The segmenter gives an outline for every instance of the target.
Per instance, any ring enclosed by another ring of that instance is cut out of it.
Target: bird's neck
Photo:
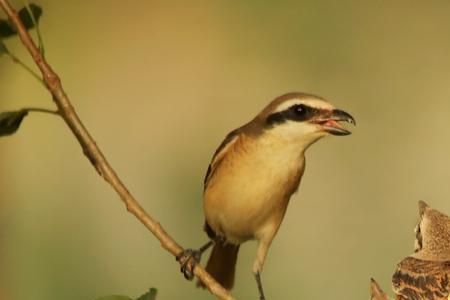
[[[277,154],[293,159],[297,158],[299,159],[303,159],[306,151],[309,147],[321,138],[322,138],[322,135],[312,136],[314,135],[292,137],[291,135],[283,135],[278,132],[274,131],[269,131],[262,134],[256,139],[256,143],[260,148],[264,148]]]
[[[284,171],[292,171],[302,169],[304,164],[305,159],[304,154],[309,145],[308,143],[299,142],[293,143],[286,140],[280,137],[267,135],[263,135],[256,138],[250,137],[243,137],[242,145],[245,150],[246,154],[254,158],[258,161],[269,168],[280,171],[281,174]]]

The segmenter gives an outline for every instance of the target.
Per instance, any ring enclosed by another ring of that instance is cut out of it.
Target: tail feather
[[[229,244],[225,244],[217,242],[215,243],[206,267],[206,271],[217,281],[225,288],[229,290],[233,287],[234,283],[235,271],[235,266],[237,261],[237,257],[239,249],[239,246]],[[197,286],[205,288],[204,284],[200,281],[198,281]]]

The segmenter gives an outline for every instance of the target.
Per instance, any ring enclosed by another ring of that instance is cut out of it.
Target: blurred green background
[[[353,135],[345,138],[328,138],[313,146],[307,154],[308,164],[299,193],[293,197],[284,222],[271,248],[262,276],[268,299],[325,299],[368,299],[369,277],[375,277],[386,290],[390,291],[390,278],[396,263],[412,252],[418,200],[423,200],[444,212],[450,213],[450,83],[450,1],[110,1],[40,0],[44,10],[41,25],[49,61],[62,78],[64,86],[78,112],[114,167],[141,203],[182,246],[196,247],[206,241],[201,203],[203,177],[212,154],[227,132],[249,120],[274,97],[290,91],[302,91],[321,95],[337,106],[352,113],[358,121]],[[96,174],[62,120],[50,115],[34,114],[27,118],[17,135],[0,139],[0,299],[52,299],[81,300],[111,294],[140,295],[153,285],[159,289],[159,299],[212,299],[211,295],[184,279],[174,258],[161,249],[157,241],[124,207],[110,187]],[[13,110],[26,106],[53,107],[50,96],[32,77],[3,56],[0,60],[0,111]],[[257,290],[251,270],[256,243],[247,243],[242,249],[238,264],[234,295],[240,299],[257,299]],[[5,41],[11,50],[31,64],[27,54],[16,39]]]

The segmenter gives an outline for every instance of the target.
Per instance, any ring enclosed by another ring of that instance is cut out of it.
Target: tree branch
[[[127,210],[135,216],[160,242],[162,247],[175,256],[184,249],[171,237],[167,233],[157,221],[148,214],[145,211],[124,185],[99,148],[79,118],[62,86],[60,79],[42,55],[15,11],[7,0],[0,0],[0,5],[17,29],[20,39],[41,71],[46,87],[50,92],[61,116],[77,139],[81,146],[84,153],[97,171],[114,189],[126,206]],[[214,295],[221,299],[232,300],[234,299],[227,290],[219,284],[198,264],[194,269],[194,273]]]

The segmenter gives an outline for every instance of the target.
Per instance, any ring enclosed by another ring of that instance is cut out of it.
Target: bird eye
[[[300,115],[304,114],[306,112],[306,108],[305,105],[301,104],[299,104],[292,106],[291,110],[292,109],[295,113],[295,114]]]

